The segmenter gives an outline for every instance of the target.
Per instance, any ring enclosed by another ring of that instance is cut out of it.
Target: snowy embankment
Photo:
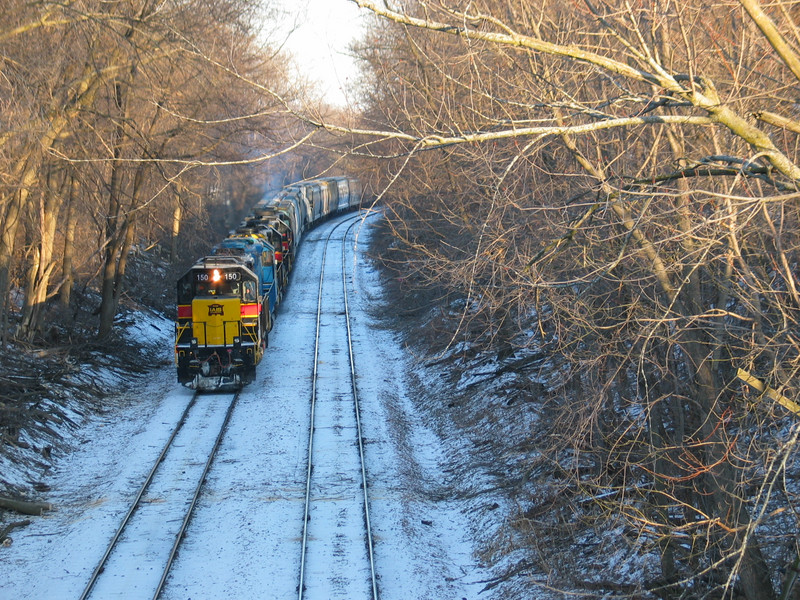
[[[49,502],[47,479],[53,467],[58,465],[78,447],[87,441],[85,427],[115,419],[120,408],[136,401],[136,391],[153,376],[150,369],[172,364],[170,341],[173,324],[162,315],[144,311],[132,318],[129,314],[120,330],[119,346],[124,348],[116,356],[99,351],[85,352],[80,357],[57,351],[10,349],[15,359],[26,364],[30,386],[22,386],[26,376],[12,373],[8,375],[15,385],[13,389],[6,388],[6,393],[10,395],[7,406],[14,406],[23,414],[14,441],[6,440],[0,453],[0,495],[5,495]],[[29,398],[14,398],[15,393]]]
[[[481,589],[482,597],[543,600],[571,595],[618,593],[641,594],[644,581],[658,569],[658,554],[612,514],[598,513],[594,489],[578,490],[565,474],[575,466],[576,456],[569,450],[558,450],[554,437],[561,429],[556,408],[566,377],[563,366],[534,339],[524,334],[512,342],[513,351],[500,353],[490,345],[482,347],[479,342],[453,344],[433,355],[421,346],[414,349],[423,356],[416,369],[421,394],[416,399],[416,412],[428,415],[431,428],[449,451],[445,489],[452,498],[458,498],[460,509],[471,516],[471,531],[484,569],[492,575]],[[464,305],[455,304],[452,317],[457,322]]]

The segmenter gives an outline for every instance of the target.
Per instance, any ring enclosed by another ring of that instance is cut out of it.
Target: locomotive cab
[[[292,267],[294,252],[294,240],[289,218],[285,210],[278,206],[273,206],[258,211],[257,217],[260,223],[267,224],[270,230],[274,233],[274,237],[270,234],[270,242],[274,244],[276,249],[280,248],[282,252],[282,260],[287,276]]]
[[[288,276],[291,266],[290,256],[286,251],[287,244],[284,241],[284,236],[279,229],[282,224],[272,211],[268,209],[258,210],[256,216],[244,222],[246,227],[257,231],[266,238],[271,247],[274,248],[275,277],[281,292],[288,286]]]

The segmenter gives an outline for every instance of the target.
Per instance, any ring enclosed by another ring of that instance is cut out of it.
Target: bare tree
[[[7,304],[10,289],[18,285],[16,264],[27,264],[24,313],[17,334],[29,338],[38,334],[42,323],[42,306],[61,289],[69,299],[75,265],[72,243],[80,244],[84,278],[100,273],[99,337],[109,334],[123,290],[128,254],[136,243],[168,240],[181,226],[168,224],[172,219],[199,216],[214,203],[232,200],[212,193],[220,176],[238,171],[245,178],[232,196],[234,205],[246,204],[260,175],[243,165],[261,160],[280,146],[284,105],[275,98],[292,98],[278,56],[257,42],[255,25],[260,3],[243,0],[190,1],[167,4],[145,0],[130,0],[111,4],[86,0],[11,3],[0,37],[7,128],[0,132],[3,179],[0,188],[0,315],[6,324],[12,307]],[[175,198],[201,200],[192,210],[175,212]],[[276,90],[271,96],[262,92],[270,85]]]
[[[792,7],[779,1],[767,11],[756,2],[579,3],[433,2],[379,3],[353,0],[386,20],[360,50],[369,71],[364,153],[385,157],[384,182],[393,182],[394,228],[414,255],[415,276],[460,292],[467,299],[450,340],[467,331],[507,345],[515,338],[511,323],[538,329],[540,338],[571,367],[572,382],[552,391],[563,398],[560,426],[552,435],[554,460],[565,447],[583,458],[563,466],[573,474],[573,493],[584,498],[615,498],[614,513],[624,515],[661,556],[661,575],[650,582],[652,592],[674,598],[689,589],[767,599],[775,597],[780,570],[797,557],[797,548],[781,542],[782,530],[797,524],[770,510],[779,495],[783,507],[794,507],[792,494],[777,492],[794,452],[794,436],[779,408],[748,403],[752,395],[736,373],[752,373],[787,397],[793,394],[797,354],[797,190],[800,174],[793,90],[797,85],[797,25]]]

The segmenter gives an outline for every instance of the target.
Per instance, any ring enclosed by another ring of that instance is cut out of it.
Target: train
[[[268,346],[268,335],[274,324],[277,309],[289,284],[289,279],[304,233],[333,215],[360,208],[362,201],[362,185],[357,178],[341,176],[293,183],[274,193],[268,193],[255,204],[247,217],[205,256],[198,259],[177,281],[177,315],[175,325],[175,361],[179,383],[196,390],[226,390],[239,389],[255,380],[256,370]]]

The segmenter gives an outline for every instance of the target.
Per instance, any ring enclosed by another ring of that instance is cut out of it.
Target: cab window
[[[256,287],[255,282],[251,281],[244,281],[244,287],[243,298],[244,302],[252,303],[257,301]]]

